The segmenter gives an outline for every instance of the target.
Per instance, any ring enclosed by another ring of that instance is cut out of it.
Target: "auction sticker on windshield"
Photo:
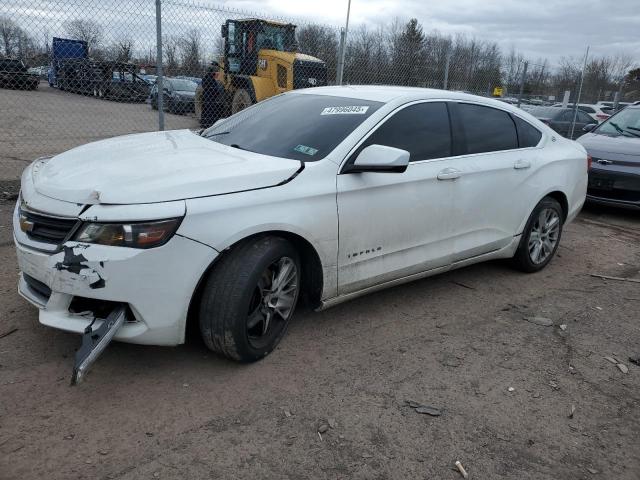
[[[335,106],[331,107],[327,107],[322,110],[321,115],[349,114],[365,114],[369,108],[369,106]]]
[[[308,146],[302,145],[297,145],[294,149],[295,151],[308,155],[312,156],[316,154],[318,150]]]

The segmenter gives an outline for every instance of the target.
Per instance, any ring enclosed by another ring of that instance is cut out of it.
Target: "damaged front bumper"
[[[84,370],[111,339],[132,343],[173,346],[184,342],[186,321],[191,299],[203,274],[219,253],[212,248],[176,233],[166,244],[154,248],[142,249],[67,241],[58,246],[49,245],[47,250],[40,249],[21,229],[18,204],[14,213],[14,237],[17,259],[20,271],[18,289],[20,295],[39,308],[39,321],[44,325],[85,335],[76,364],[76,373],[80,379]],[[124,205],[103,210],[118,216]]]

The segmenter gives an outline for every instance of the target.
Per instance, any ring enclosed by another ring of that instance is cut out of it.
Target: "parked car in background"
[[[578,105],[578,109],[586,113],[599,123],[600,123],[610,117],[612,113],[610,108],[602,105],[594,104],[586,104],[580,103]],[[557,107],[562,107],[562,103],[557,103],[552,106]],[[568,104],[566,108],[574,108],[575,104]]]
[[[140,75],[142,79],[150,85],[154,85],[156,83],[157,75],[145,74],[141,75]]]
[[[40,77],[36,74],[29,73],[27,68],[21,60],[12,58],[2,58],[0,61],[0,87],[5,88],[34,90],[38,88]]]
[[[47,66],[36,66],[38,67],[34,67],[28,68],[28,73],[36,75],[38,75],[40,79],[46,79],[49,67]]]
[[[527,106],[524,106],[523,109],[550,127],[561,135],[568,138],[571,133],[571,127],[574,117],[574,109],[570,108]],[[592,124],[595,126],[597,123],[593,118],[578,108],[576,117],[576,121],[572,138],[573,139],[577,138],[583,134],[583,128],[587,125]]]
[[[592,167],[589,173],[589,183],[587,193],[587,199],[593,202],[626,207],[640,208],[640,105],[632,105],[626,107],[598,126],[579,138],[578,142],[584,146],[592,159]]]
[[[191,80],[172,77],[165,77],[163,80],[163,87],[164,91],[163,102],[164,109],[170,113],[179,114],[191,113],[195,111],[195,95],[198,84]],[[151,108],[158,110],[158,87],[157,83],[151,87],[150,96]]]
[[[396,87],[352,86],[294,90],[268,99],[223,120],[201,133],[184,130],[146,133],[98,141],[33,163],[23,172],[20,197],[15,208],[13,229],[20,271],[19,292],[40,309],[40,323],[83,334],[84,356],[95,358],[94,344],[103,347],[112,338],[133,343],[171,345],[184,343],[188,312],[193,314],[207,347],[236,361],[256,361],[270,353],[283,338],[300,297],[306,297],[313,308],[326,308],[374,291],[490,259],[509,258],[524,272],[539,272],[554,258],[564,226],[575,218],[584,203],[587,184],[587,154],[581,145],[564,139],[521,109],[487,98],[441,90]],[[169,80],[176,92],[191,87]]]
[[[189,80],[194,82],[199,85],[202,81],[202,78],[187,76],[175,76],[174,78]]]
[[[611,109],[615,108],[614,107],[614,102],[610,101],[599,101],[595,104],[597,105]],[[618,102],[618,104],[617,111],[618,111],[628,106],[633,104],[633,102]]]

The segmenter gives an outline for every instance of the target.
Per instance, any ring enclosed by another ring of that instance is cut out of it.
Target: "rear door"
[[[504,110],[482,105],[461,102],[452,104],[455,136],[466,146],[466,154],[451,160],[450,167],[460,171],[460,176],[454,183],[454,197],[451,221],[453,230],[453,262],[489,253],[507,246],[513,241],[519,226],[529,213],[530,206],[535,203],[535,190],[527,182],[541,161],[541,149],[535,146],[542,140],[540,132],[522,119]],[[518,134],[521,129],[520,139]]]
[[[410,164],[404,173],[372,172],[339,174],[337,179],[339,226],[338,282],[340,294],[350,293],[374,285],[449,265],[452,251],[451,232],[452,200],[454,171],[448,170],[452,148],[451,131],[447,105],[443,102],[421,102],[402,107],[388,117],[357,147],[347,160],[347,164],[353,161],[360,151],[368,145],[377,144],[400,148],[410,152]]]

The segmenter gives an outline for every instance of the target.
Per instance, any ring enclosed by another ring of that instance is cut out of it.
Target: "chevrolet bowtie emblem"
[[[596,159],[595,161],[600,164],[603,165],[609,165],[613,163],[614,162],[609,160],[603,159]]]

